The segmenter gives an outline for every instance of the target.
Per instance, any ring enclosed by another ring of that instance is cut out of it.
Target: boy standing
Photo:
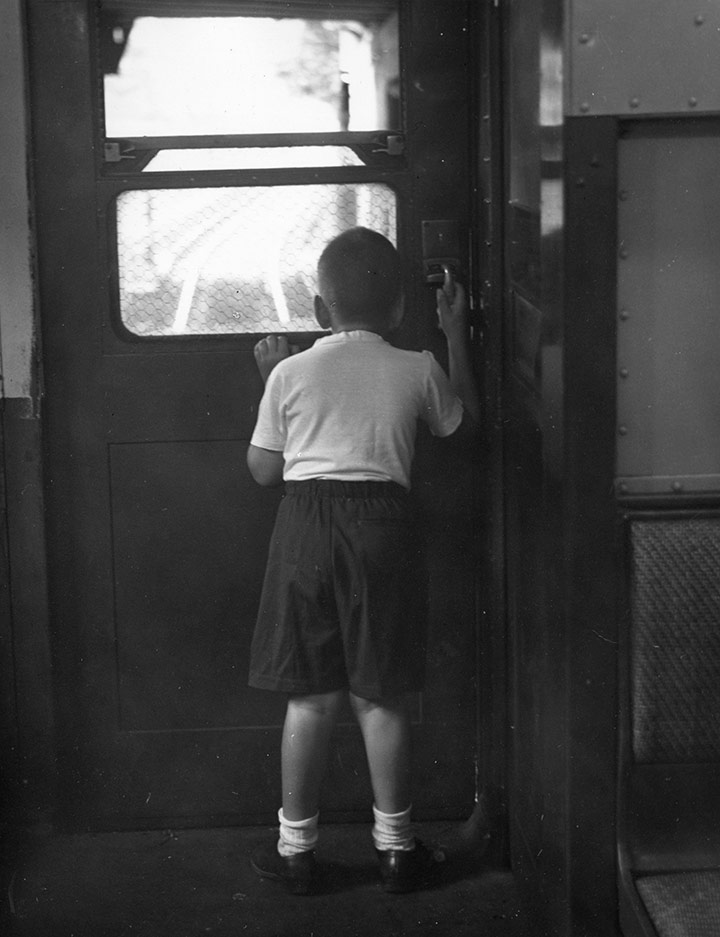
[[[418,418],[425,421],[433,434],[442,437],[473,431],[479,419],[479,400],[470,365],[469,334],[463,288],[438,290],[438,316],[448,342],[450,380],[430,353],[397,350],[384,339],[403,319],[399,255],[386,237],[364,228],[353,228],[329,242],[318,262],[319,295],[315,297],[315,315],[321,327],[332,331],[300,355],[291,355],[285,338],[268,337],[257,344],[254,355],[266,385],[247,458],[249,469],[259,485],[286,485],[273,534],[251,656],[249,685],[289,695],[281,747],[282,799],[279,842],[251,858],[258,875],[284,881],[293,894],[306,894],[312,885],[318,829],[319,793],[329,742],[342,701],[347,693],[363,735],[375,801],[373,837],[385,890],[404,893],[417,885],[433,864],[432,853],[411,834],[410,728],[406,694],[422,689],[424,670],[424,615],[422,566],[408,493]]]

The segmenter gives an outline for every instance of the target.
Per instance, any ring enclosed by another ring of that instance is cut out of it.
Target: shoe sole
[[[261,878],[283,883],[289,892],[294,895],[305,895],[309,893],[311,884],[311,880],[305,881],[297,879],[290,879],[286,876],[280,873],[276,873],[262,868],[256,864],[254,860],[250,858],[250,864],[253,871]]]

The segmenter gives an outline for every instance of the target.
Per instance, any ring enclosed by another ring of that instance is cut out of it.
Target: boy
[[[284,338],[269,337],[258,342],[254,355],[266,385],[246,460],[259,485],[286,484],[272,539],[251,656],[249,685],[287,693],[288,702],[281,746],[282,802],[278,843],[251,858],[258,875],[283,880],[293,894],[308,893],[315,868],[314,851],[318,836],[318,801],[329,742],[342,701],[347,693],[365,743],[375,803],[373,837],[384,887],[392,893],[413,889],[433,865],[433,853],[411,834],[410,727],[405,698],[423,687],[424,641],[422,564],[408,496],[417,420],[424,419],[434,434],[441,437],[472,432],[479,419],[479,401],[470,366],[468,327],[463,288],[437,290],[438,316],[448,342],[450,380],[429,352],[403,351],[384,340],[401,322],[403,313],[399,257],[388,239],[365,228],[353,228],[331,241],[320,256],[315,313],[319,326],[332,332],[301,354],[292,355]]]

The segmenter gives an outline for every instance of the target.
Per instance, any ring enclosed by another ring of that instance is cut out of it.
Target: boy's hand
[[[436,293],[438,321],[440,326],[444,333],[449,344],[468,341],[469,333],[469,327],[464,287],[457,282],[438,289]]]
[[[254,348],[254,355],[257,366],[264,383],[275,366],[281,361],[299,352],[299,346],[290,346],[285,336],[270,335],[258,342]]]

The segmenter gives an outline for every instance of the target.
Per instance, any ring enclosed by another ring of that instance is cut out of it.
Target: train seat
[[[618,840],[621,929],[624,937],[716,937],[720,932],[720,518],[693,516],[630,521],[630,604],[622,658],[627,662],[622,699]]]

